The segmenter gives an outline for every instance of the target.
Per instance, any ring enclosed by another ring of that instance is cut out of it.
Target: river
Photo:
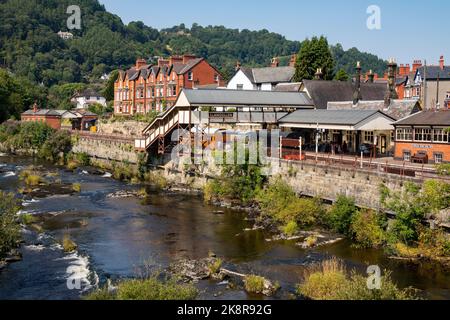
[[[34,214],[44,228],[39,232],[23,229],[24,243],[21,248],[24,260],[9,265],[0,272],[0,299],[79,299],[82,294],[95,286],[104,284],[107,279],[115,280],[137,276],[144,265],[156,270],[163,269],[173,262],[182,258],[197,259],[206,257],[212,251],[227,262],[226,266],[238,272],[260,274],[279,282],[283,289],[275,298],[286,299],[293,293],[305,267],[333,256],[342,259],[349,268],[364,272],[368,265],[377,265],[392,272],[393,279],[402,287],[411,286],[420,290],[423,297],[429,299],[450,299],[450,274],[442,271],[435,264],[424,264],[416,266],[388,259],[381,250],[356,250],[346,241],[313,250],[305,250],[288,241],[266,242],[267,235],[262,231],[243,231],[253,226],[244,213],[205,205],[200,197],[173,193],[154,193],[144,205],[138,198],[109,198],[108,195],[121,190],[135,190],[141,188],[108,178],[81,171],[69,172],[61,168],[29,158],[0,155],[0,190],[16,192],[20,186],[18,175],[22,169],[32,164],[44,165],[48,170],[56,171],[63,183],[81,183],[81,193],[72,195],[54,195],[41,199],[32,199],[25,202],[23,212]],[[242,290],[228,290],[225,285],[209,281],[203,281],[198,284],[201,290],[200,299],[261,299],[261,297],[248,295]],[[58,243],[67,232],[78,245],[77,253],[66,254]],[[81,279],[81,286],[69,287],[72,278]],[[222,210],[224,214],[213,214]]]

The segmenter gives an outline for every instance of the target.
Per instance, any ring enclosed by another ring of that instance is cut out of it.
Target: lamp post
[[[299,140],[299,147],[300,161],[302,161],[302,137],[300,137]]]

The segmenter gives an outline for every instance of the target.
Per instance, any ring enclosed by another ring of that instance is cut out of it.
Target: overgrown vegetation
[[[282,230],[286,232],[289,235],[294,235],[299,227],[308,227],[314,225],[323,213],[323,207],[319,199],[299,198],[289,185],[280,178],[276,178],[275,180],[271,181],[267,187],[259,192],[256,198],[261,208],[262,214],[269,217],[282,226]]]
[[[249,275],[244,278],[244,286],[246,291],[250,293],[258,294],[262,294],[264,290],[265,286],[265,278],[260,276],[254,275]]]
[[[402,290],[398,288],[392,280],[389,272],[385,273],[381,280],[381,289],[369,289],[367,283],[367,277],[359,275],[354,271],[348,272],[342,262],[336,259],[331,259],[310,267],[305,271],[304,278],[304,282],[298,286],[298,293],[303,296],[315,300],[411,300],[416,298],[411,289]]]
[[[204,188],[204,196],[206,201],[223,200],[236,200],[248,205],[255,200],[256,196],[263,186],[264,178],[261,174],[261,168],[256,165],[244,164],[246,165],[227,165],[223,167],[221,175],[219,178],[209,181]]]
[[[0,191],[0,259],[6,256],[10,250],[17,247],[21,237],[20,234],[20,229],[19,222],[17,217],[17,213],[19,210],[19,204],[17,200],[13,194],[9,194],[2,191]]]
[[[125,280],[118,283],[116,290],[112,291],[105,288],[96,291],[85,297],[88,300],[167,300],[195,300],[198,294],[198,290],[191,284],[179,284],[175,278],[163,278],[157,274],[146,279]]]
[[[44,123],[36,122],[23,122],[9,121],[0,125],[0,143],[2,143],[4,147],[10,150],[23,150],[27,152],[34,152],[40,157],[56,163],[60,161],[64,161],[67,154],[70,152],[72,145],[71,137],[69,133],[65,131],[58,131],[53,129]]]

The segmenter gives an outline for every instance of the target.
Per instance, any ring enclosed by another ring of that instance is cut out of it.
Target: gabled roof
[[[426,78],[429,80],[435,80],[439,77],[440,80],[450,80],[450,66],[446,66],[442,69],[438,66],[426,66]],[[423,79],[425,75],[425,66],[421,66],[423,67],[418,68],[416,74],[416,78],[419,73]]]
[[[398,120],[420,111],[421,111],[420,104],[418,100],[391,100],[390,106],[386,107],[384,101],[360,101],[354,106],[352,101],[342,102],[329,102],[327,110],[379,110],[390,116],[396,120]]]
[[[353,83],[346,81],[333,81],[311,80],[304,80],[303,82],[304,86],[314,103],[317,109],[327,109],[329,102],[344,102],[353,101],[354,85]],[[364,101],[374,101],[372,100],[380,101],[384,99],[388,90],[387,85],[382,83],[361,83],[361,94]]]
[[[255,68],[249,68],[241,67],[240,69],[252,83],[258,84],[267,83],[291,82],[293,78],[295,73],[295,67],[285,66],[287,67],[277,67]]]
[[[274,90],[280,92],[299,92],[301,89],[302,83],[300,82],[296,83],[281,83],[277,84]]]
[[[410,116],[396,122],[395,125],[398,126],[439,126],[450,127],[450,110],[442,110],[440,111],[423,111]]]
[[[300,92],[282,92],[266,91],[244,90],[223,90],[217,89],[213,90],[209,89],[183,89],[175,105],[184,107],[187,106],[210,106],[214,105],[225,106],[267,106],[280,107],[284,106],[291,107],[306,107],[311,108],[313,107],[312,103],[307,94]]]
[[[68,111],[65,110],[61,110],[47,109],[38,109],[35,113],[33,109],[30,109],[22,113],[22,115],[28,115],[47,116],[60,116]]]

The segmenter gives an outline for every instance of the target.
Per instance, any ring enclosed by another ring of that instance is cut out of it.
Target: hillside
[[[258,31],[231,29],[220,26],[203,27],[195,24],[190,28],[182,25],[159,31],[145,25],[141,22],[133,22],[125,26],[119,17],[106,11],[96,0],[1,0],[0,6],[0,63],[9,68],[16,74],[48,86],[59,83],[86,82],[114,69],[131,65],[138,56],[149,58],[158,55],[193,53],[206,58],[231,77],[237,60],[248,66],[266,66],[274,56],[286,56],[298,51],[301,43],[297,41],[290,41],[281,35],[264,30]],[[353,72],[353,66],[356,58],[364,62],[363,65],[382,73],[385,67],[383,61],[374,56],[360,52],[356,49],[344,51],[341,45],[333,46],[338,68],[343,68],[348,72]],[[67,7],[72,4],[78,4],[82,9],[82,30],[74,32],[75,40],[63,41],[55,34],[61,30],[66,31]]]

